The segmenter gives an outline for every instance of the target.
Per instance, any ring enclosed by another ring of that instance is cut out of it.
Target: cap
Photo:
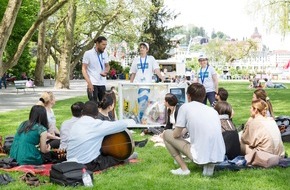
[[[202,54],[198,57],[198,62],[200,59],[204,59],[208,60],[208,57],[206,55]]]
[[[146,46],[146,47],[149,51],[149,44],[145,42],[142,42],[138,45],[142,45]]]

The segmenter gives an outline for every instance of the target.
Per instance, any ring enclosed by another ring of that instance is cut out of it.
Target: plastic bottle
[[[92,179],[88,172],[87,172],[85,168],[83,168],[82,171],[82,179],[84,186],[92,187],[93,186]]]

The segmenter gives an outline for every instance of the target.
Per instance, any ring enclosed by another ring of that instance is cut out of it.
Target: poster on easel
[[[166,109],[164,103],[164,99],[166,94],[170,92],[170,90],[174,84],[164,83],[152,83],[148,84],[132,83],[119,83],[118,87],[119,95],[119,119],[132,119],[138,124],[135,127],[161,126],[166,125]],[[175,93],[179,93],[179,99],[185,102],[186,99],[185,94],[185,90],[182,86],[177,89],[175,89]]]

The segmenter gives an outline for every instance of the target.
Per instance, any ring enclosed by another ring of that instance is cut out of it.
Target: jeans
[[[207,92],[206,95],[205,100],[203,102],[206,106],[207,103],[207,98],[209,100],[211,107],[212,105],[215,100],[215,91],[211,92]]]
[[[91,101],[95,101],[97,103],[101,101],[104,96],[106,89],[106,87],[104,86],[99,86],[93,85],[94,89],[94,91],[92,92],[93,93],[89,92],[88,88],[87,91],[88,99]]]

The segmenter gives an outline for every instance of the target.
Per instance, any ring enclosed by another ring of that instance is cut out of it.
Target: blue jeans
[[[206,95],[206,96],[203,102],[206,106],[207,103],[207,98],[209,100],[211,107],[212,105],[215,100],[215,91],[211,92],[207,92]]]

